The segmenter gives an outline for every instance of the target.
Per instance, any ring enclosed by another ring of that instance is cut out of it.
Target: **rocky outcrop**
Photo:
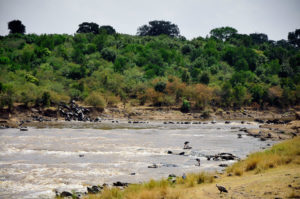
[[[233,160],[238,160],[240,159],[236,156],[230,153],[218,153],[220,154],[210,155],[206,155],[207,160],[211,160],[211,159],[215,161],[219,161],[220,160],[224,161]]]
[[[89,109],[82,107],[76,104],[74,100],[73,99],[69,105],[65,104],[61,104],[59,107],[59,112],[60,116],[64,117],[65,119],[65,121],[69,121],[73,120],[78,121],[91,121],[90,117],[88,115],[90,111]]]

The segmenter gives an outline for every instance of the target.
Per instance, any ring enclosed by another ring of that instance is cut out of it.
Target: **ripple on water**
[[[218,165],[224,162],[207,161],[204,155],[211,155],[221,152],[228,152],[240,157],[245,157],[248,153],[258,150],[270,142],[261,142],[254,138],[245,136],[241,139],[237,139],[238,130],[232,130],[231,127],[238,127],[257,128],[258,124],[241,124],[237,121],[225,125],[223,121],[216,124],[186,125],[166,125],[159,123],[140,125],[132,130],[133,125],[118,124],[115,129],[110,123],[107,129],[91,129],[94,127],[87,127],[90,129],[61,129],[49,128],[39,129],[31,128],[27,131],[22,133],[17,129],[0,130],[0,198],[52,198],[54,194],[53,189],[72,190],[85,191],[87,184],[93,185],[118,181],[137,182],[147,180],[151,178],[158,179],[162,177],[167,177],[171,172],[181,176],[183,172],[194,172],[219,169]],[[191,150],[184,156],[167,154],[167,151],[182,152],[183,141],[190,141]],[[201,157],[201,166],[197,168],[195,159]],[[158,169],[149,169],[148,166],[154,164],[158,165]],[[82,128],[81,123],[75,123]],[[232,164],[231,160],[225,164]],[[133,172],[137,175],[128,175]]]

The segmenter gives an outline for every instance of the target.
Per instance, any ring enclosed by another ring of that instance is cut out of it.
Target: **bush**
[[[190,107],[190,102],[189,101],[184,99],[181,107],[181,112],[185,113],[190,112],[191,106]]]
[[[51,97],[49,92],[44,92],[42,96],[41,102],[42,104],[42,106],[46,107],[50,106],[51,100],[50,102],[50,97]]]
[[[104,48],[103,50],[102,48],[101,54],[104,59],[108,61],[114,62],[116,58],[116,52],[113,50],[109,48]]]
[[[164,91],[166,87],[166,83],[164,82],[158,82],[154,87],[155,91],[160,92],[164,92]]]
[[[208,83],[209,85],[210,79],[209,74],[205,72],[200,76],[200,80],[198,80],[202,83],[207,85]]]
[[[106,102],[104,98],[100,93],[96,92],[92,92],[85,100],[85,103],[88,105],[103,109],[106,107]]]

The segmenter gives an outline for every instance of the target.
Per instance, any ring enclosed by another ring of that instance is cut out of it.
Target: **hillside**
[[[96,34],[90,33],[79,33],[72,35],[59,35],[11,34],[0,38],[0,107],[7,107],[12,110],[14,103],[23,103],[26,107],[39,106],[51,106],[74,99],[85,104],[101,108],[124,105],[137,106],[146,104],[157,106],[179,106],[184,113],[192,110],[206,110],[212,107],[238,108],[242,106],[251,106],[257,108],[263,108],[268,106],[287,107],[299,104],[300,94],[300,52],[298,46],[284,40],[275,42],[268,39],[267,35],[258,33],[248,35],[240,34],[234,32],[230,34],[220,27],[211,31],[210,37],[204,38],[200,37],[188,40],[181,36],[171,37],[165,35],[155,36],[134,36],[102,31]]]

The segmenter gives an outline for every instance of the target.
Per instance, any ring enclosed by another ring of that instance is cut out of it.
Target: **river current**
[[[0,129],[0,198],[54,198],[54,189],[67,190],[86,191],[86,186],[93,185],[110,184],[117,181],[137,183],[153,179],[167,178],[169,174],[181,175],[184,173],[206,171],[222,170],[219,164],[230,164],[235,161],[208,161],[204,155],[212,155],[222,152],[231,153],[241,158],[245,158],[247,154],[260,150],[268,144],[274,144],[270,141],[263,142],[256,138],[251,137],[242,132],[237,128],[259,128],[257,123],[240,124],[239,120],[226,125],[223,120],[213,124],[209,122],[205,124],[165,124],[159,121],[146,124],[130,124],[126,121],[121,121],[117,124],[108,121],[101,123],[65,122],[58,122],[42,128],[30,126],[28,131],[21,131],[17,129]],[[178,152],[185,151],[188,155],[184,156],[168,154],[167,151]],[[191,150],[183,150],[183,144],[186,140],[190,142]],[[200,158],[202,166],[196,166],[195,158]],[[155,163],[159,168],[147,168]],[[238,138],[237,134],[242,134],[242,138]]]

